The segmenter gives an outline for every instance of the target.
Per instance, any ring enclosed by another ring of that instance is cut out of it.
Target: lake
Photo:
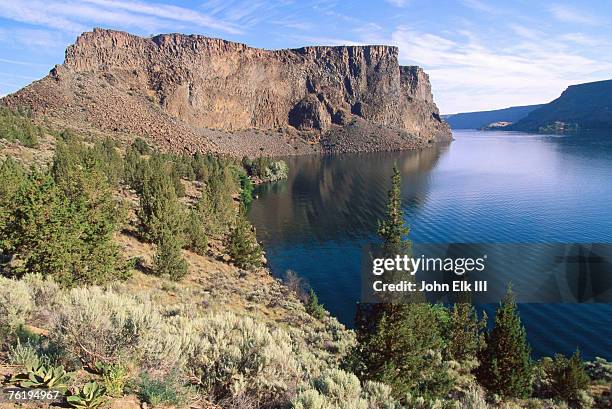
[[[417,243],[612,243],[612,134],[590,134],[566,136],[550,136],[505,132],[453,131],[455,140],[448,145],[436,146],[420,152],[395,152],[285,157],[290,169],[289,180],[258,186],[249,216],[265,249],[270,269],[280,278],[289,269],[307,280],[329,311],[351,327],[360,293],[360,260],[362,247],[376,240],[377,221],[383,216],[393,167],[397,165],[402,174],[402,192],[405,215],[411,229],[410,238]],[[561,352],[569,354],[578,346],[587,359],[598,355],[612,360],[612,304],[520,304],[520,311],[535,357]]]

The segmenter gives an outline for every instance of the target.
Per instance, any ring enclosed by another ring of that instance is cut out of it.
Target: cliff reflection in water
[[[390,152],[320,156],[316,155],[284,158],[288,163],[290,171],[288,180],[273,184],[261,185],[256,192],[261,198],[254,201],[249,217],[258,229],[258,238],[264,242],[264,247],[271,242],[298,242],[336,240],[357,239],[371,237],[377,227],[377,221],[383,214],[393,166],[397,164],[403,175],[403,195],[411,207],[422,205],[426,201],[429,181],[428,174],[447,150],[448,145],[437,145],[422,151],[414,152]]]

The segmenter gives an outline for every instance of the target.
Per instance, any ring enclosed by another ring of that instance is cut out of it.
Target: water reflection
[[[447,146],[437,146],[421,152],[406,152],[294,157],[286,158],[290,168],[289,180],[259,187],[249,215],[265,248],[272,271],[281,276],[289,268],[308,280],[328,309],[345,323],[351,325],[360,290],[359,275],[361,246],[376,240],[377,220],[383,216],[392,168],[396,164],[401,169],[404,210],[411,229],[411,240],[422,243],[466,242],[477,243],[612,243],[612,182],[612,136],[593,133],[561,137],[498,132],[455,132],[456,140]],[[579,345],[585,356],[602,355],[612,359],[612,305],[562,305],[538,306],[522,305],[523,319],[536,355],[573,351]]]

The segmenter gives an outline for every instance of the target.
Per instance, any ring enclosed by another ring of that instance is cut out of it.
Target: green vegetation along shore
[[[265,267],[265,255],[245,214],[252,197],[252,184],[286,177],[286,164],[274,160],[162,153],[138,138],[126,145],[110,139],[87,138],[67,130],[50,129],[42,119],[4,109],[0,113],[11,134],[0,140],[0,377],[3,387],[58,391],[57,401],[65,407],[84,408],[190,407],[207,408],[385,409],[418,408],[609,408],[612,365],[602,359],[584,363],[578,350],[572,357],[559,355],[534,362],[511,291],[499,304],[491,330],[469,302],[448,306],[423,303],[358,305],[357,330],[348,330],[327,312],[300,278],[289,272],[284,283],[272,277]],[[400,176],[396,170],[389,193],[387,211],[378,231],[389,252],[411,246],[401,209]],[[48,407],[51,403],[30,402],[23,407]],[[35,145],[20,135],[36,135]],[[0,408],[16,406],[5,399]]]

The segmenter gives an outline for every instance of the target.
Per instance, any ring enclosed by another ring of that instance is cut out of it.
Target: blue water
[[[264,246],[272,273],[282,277],[287,270],[293,270],[308,281],[328,310],[346,324],[351,326],[360,292],[360,258],[362,246],[376,240],[377,221],[384,214],[386,197],[393,165],[397,164],[402,173],[402,192],[406,219],[411,227],[410,238],[416,242],[533,243],[612,242],[612,133],[565,136],[548,136],[501,132],[455,131],[453,143],[419,152],[405,152],[308,156],[286,158],[290,168],[289,180],[259,187],[249,215]],[[598,355],[612,360],[612,305],[598,304],[521,304],[520,311],[535,356],[573,352],[577,346],[588,359]]]

